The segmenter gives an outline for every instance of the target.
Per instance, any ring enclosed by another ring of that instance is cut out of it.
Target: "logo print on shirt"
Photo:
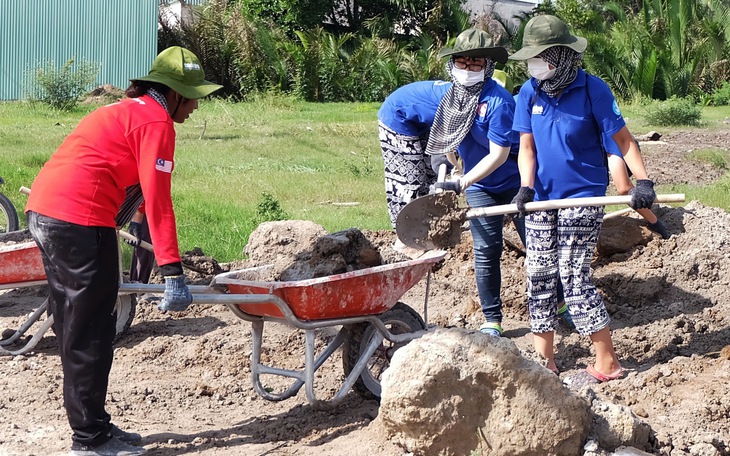
[[[483,118],[486,116],[488,105],[487,107],[487,103],[483,103],[478,106],[478,116],[482,118]]]
[[[542,115],[543,113],[543,106],[539,105],[533,105],[532,110],[532,115]]]
[[[617,100],[614,100],[612,106],[613,112],[618,116],[622,115],[621,114],[620,110],[616,101]]]
[[[155,168],[156,170],[167,173],[171,173],[173,168],[173,161],[163,160],[165,159],[159,158],[156,161]]]

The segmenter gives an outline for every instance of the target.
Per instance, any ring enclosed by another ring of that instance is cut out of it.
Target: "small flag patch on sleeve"
[[[159,158],[156,160],[156,164],[155,166],[156,170],[167,173],[171,173],[173,168],[173,161],[167,160],[161,159],[163,158]]]

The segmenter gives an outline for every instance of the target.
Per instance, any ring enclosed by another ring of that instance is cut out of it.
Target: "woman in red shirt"
[[[146,449],[134,445],[141,443],[141,435],[122,431],[111,423],[111,418],[104,408],[113,355],[112,343],[115,333],[114,308],[118,293],[120,276],[115,218],[125,197],[125,188],[137,184],[141,186],[157,262],[165,279],[165,291],[159,309],[183,311],[192,301],[182,269],[171,197],[171,175],[174,165],[175,132],[174,123],[183,123],[198,106],[198,99],[206,96],[222,87],[207,81],[197,56],[186,49],[173,46],[160,53],[155,60],[148,75],[132,80],[123,100],[97,109],[82,120],[43,167],[34,181],[26,209],[29,230],[40,248],[50,289],[49,306],[53,314],[64,377],[64,404],[72,432],[72,455],[142,454]]]

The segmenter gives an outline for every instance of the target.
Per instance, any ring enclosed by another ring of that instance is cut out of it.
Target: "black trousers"
[[[64,404],[71,429],[74,446],[99,446],[110,439],[111,418],[104,408],[113,356],[113,340],[115,333],[115,318],[113,314],[119,287],[118,245],[115,229],[106,227],[85,227],[30,212],[27,217],[29,230],[40,249],[50,290],[49,303],[54,319],[54,329],[57,337],[64,378],[63,383]]]

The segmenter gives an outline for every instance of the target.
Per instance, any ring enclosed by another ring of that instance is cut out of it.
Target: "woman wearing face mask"
[[[452,158],[456,150],[463,161],[464,175],[457,180],[436,184],[435,186],[458,193],[465,192],[467,204],[474,208],[485,207],[509,203],[519,189],[519,174],[516,161],[508,158],[511,152],[517,153],[517,140],[511,128],[514,106],[513,96],[492,78],[496,62],[505,63],[507,59],[506,49],[493,44],[492,38],[482,30],[470,29],[459,34],[453,48],[441,49],[439,57],[449,57],[446,67],[453,83],[439,104],[425,153],[432,155],[448,154]],[[479,331],[494,336],[502,336],[502,314],[500,261],[503,245],[503,216],[492,216],[469,220],[473,241],[476,283],[485,322]],[[520,235],[524,240],[524,220],[520,218],[514,221]]]
[[[584,38],[571,35],[563,22],[557,17],[546,15],[530,19],[525,28],[522,48],[509,59],[526,60],[531,78],[521,87],[515,112],[513,128],[520,133],[519,163],[521,187],[513,201],[522,212],[526,202],[568,198],[605,196],[608,182],[605,154],[601,145],[601,135],[612,137],[638,180],[632,192],[632,209],[649,208],[655,198],[652,181],[648,179],[636,144],[626,126],[610,88],[599,78],[588,75],[579,67],[587,42]],[[526,216],[528,298],[531,326],[537,351],[547,360],[547,367],[557,373],[554,355],[554,333],[557,323],[556,307],[558,279],[562,284],[568,310],[579,333],[590,337],[596,357],[595,363],[565,382],[575,387],[621,378],[623,371],[613,347],[609,326],[610,318],[603,302],[591,280],[590,264],[603,219],[604,208],[600,206],[529,212]]]

